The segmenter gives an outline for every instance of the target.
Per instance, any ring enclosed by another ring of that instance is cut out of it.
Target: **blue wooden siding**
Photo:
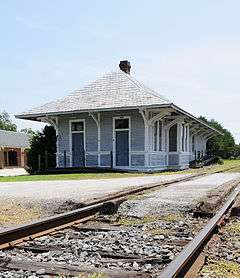
[[[111,166],[111,160],[110,153],[113,149],[113,117],[124,116],[131,116],[131,151],[144,151],[144,125],[142,117],[137,109],[133,111],[129,111],[101,112],[100,125],[100,133],[101,137],[100,152],[109,152],[109,154],[100,154],[100,166]],[[64,166],[63,154],[65,150],[67,154],[67,166],[70,166],[70,154],[69,133],[70,135],[69,126],[69,121],[79,119],[85,119],[86,160],[86,166],[98,166],[97,155],[95,154],[88,154],[88,152],[98,152],[97,131],[97,126],[95,122],[92,118],[88,113],[81,113],[83,114],[78,114],[62,116],[59,117],[59,166],[62,167]],[[142,155],[136,159],[134,156],[131,160],[134,165],[144,166],[144,155]]]
[[[144,167],[145,163],[145,155],[143,154],[132,154],[131,157],[131,166],[134,167]]]
[[[165,166],[166,162],[166,158],[165,156],[167,155],[163,154],[151,154],[151,158],[150,163],[151,166]]]

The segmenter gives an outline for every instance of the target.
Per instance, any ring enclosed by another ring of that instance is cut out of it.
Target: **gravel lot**
[[[157,215],[168,212],[175,212],[190,210],[196,203],[199,198],[205,195],[208,191],[218,187],[219,186],[224,183],[234,179],[240,177],[240,173],[231,173],[227,174],[223,173],[219,173],[195,179],[195,180],[180,183],[176,184],[170,185],[161,189],[150,194],[144,195],[142,199],[132,200],[125,202],[120,206],[119,213],[124,216],[137,217],[142,217],[152,215]]]
[[[96,198],[131,187],[174,179],[188,175],[184,174],[176,174],[174,175],[169,175],[120,178],[95,180],[49,181],[21,182],[8,182],[0,183],[0,207],[4,207],[8,204],[7,210],[2,210],[0,221],[0,226],[4,227],[18,223],[19,220],[15,221],[14,219],[22,219],[22,222],[32,219],[51,215],[71,209],[77,208],[83,202],[89,199]],[[186,182],[170,185],[152,193],[144,196],[141,200],[132,200],[124,203],[120,208],[119,213],[126,216],[131,216],[144,217],[145,215],[158,214],[162,212],[183,211],[190,208],[198,198],[202,196],[212,189],[227,181],[235,178],[240,175],[236,173],[230,173],[226,174],[216,174]],[[25,215],[28,210],[28,218],[18,218],[21,214]],[[15,214],[15,218],[11,217]]]
[[[17,198],[26,198],[46,200],[58,199],[78,201],[82,202],[90,198],[100,197],[110,193],[116,192],[126,188],[131,187],[174,179],[190,175],[188,174],[177,174],[175,175],[161,175],[157,176],[135,177],[122,178],[106,179],[97,179],[81,180],[59,181],[45,181],[23,182],[6,182],[0,183],[0,197]]]
[[[127,188],[174,179],[187,176],[187,174],[176,174],[174,175],[162,175],[156,176],[136,177],[105,179],[100,179],[96,180],[92,179],[86,180],[52,181],[16,182],[4,182],[0,183],[0,207],[5,205],[7,203],[14,203],[18,207],[22,205],[30,209],[36,209],[43,216],[47,216],[52,215],[57,212],[62,212],[66,210],[77,208],[79,204],[89,199],[102,197],[108,194],[120,191]],[[9,210],[9,216],[15,212],[15,208],[13,205],[12,210]],[[4,223],[0,221],[0,225],[10,222],[4,217]]]

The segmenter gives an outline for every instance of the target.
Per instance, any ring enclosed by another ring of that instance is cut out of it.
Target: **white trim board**
[[[117,168],[118,167],[124,168],[126,167],[131,168],[131,117],[129,116],[116,116],[118,117],[113,117],[113,167]],[[129,131],[129,165],[127,166],[116,166],[116,137],[115,120],[118,119],[128,119],[129,121],[129,128],[123,129],[117,129],[117,131]]]
[[[86,149],[86,128],[85,119],[70,119],[69,122],[69,145],[70,161],[70,167],[74,166],[73,165],[73,161],[72,148],[72,133],[83,133],[84,135],[84,161],[86,161],[86,153],[85,155]],[[72,132],[71,127],[72,129],[72,123],[74,122],[83,122],[83,131],[76,131]]]

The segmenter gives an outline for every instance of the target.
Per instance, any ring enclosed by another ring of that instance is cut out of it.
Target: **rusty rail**
[[[85,207],[61,214],[43,219],[34,221],[33,222],[6,229],[0,231],[0,250],[6,248],[10,247],[25,241],[59,230],[77,223],[83,222],[92,217],[102,209],[104,210],[109,209],[114,211],[114,202],[119,202],[126,196],[146,191],[147,190],[169,185],[175,183],[177,183],[191,180],[198,177],[204,176],[208,173],[205,172],[197,173],[197,174],[162,182],[154,183],[149,184],[125,190],[94,200],[88,202]],[[231,168],[219,171],[215,171],[214,173],[222,172],[227,171],[236,167],[231,167]]]
[[[10,247],[25,241],[44,235],[48,234],[51,232],[68,227],[76,223],[83,222],[85,218],[93,217],[97,213],[103,211],[110,210],[110,213],[114,212],[115,206],[123,200],[125,196],[142,192],[151,189],[162,186],[166,186],[170,184],[191,180],[197,177],[206,175],[206,172],[198,174],[161,182],[149,184],[126,190],[121,191],[98,199],[87,202],[85,207],[68,212],[59,214],[55,216],[45,218],[11,228],[3,229],[5,230],[0,231],[0,250],[6,248]]]
[[[228,211],[231,206],[233,205],[234,201],[239,193],[240,189],[238,186],[230,195],[225,203],[211,219],[208,223],[194,238],[180,253],[165,269],[159,276],[161,278],[180,278],[185,277],[190,272],[193,265],[202,251],[204,247],[210,239],[214,233],[214,232]]]

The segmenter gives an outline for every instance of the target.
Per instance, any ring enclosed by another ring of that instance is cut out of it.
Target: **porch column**
[[[59,127],[59,120],[57,116],[56,119],[56,123],[54,127],[55,127],[56,133],[56,141],[57,139],[56,144],[56,167],[59,167],[59,130],[58,125]]]
[[[21,152],[20,159],[20,165],[21,167],[25,167],[25,149],[23,148],[21,148],[20,154]]]
[[[9,165],[9,159],[8,150],[6,150],[6,165],[4,165],[8,167]]]
[[[59,167],[59,127],[58,129],[59,125],[59,121],[58,117],[43,117],[42,120],[44,122],[46,122],[53,126],[56,132],[56,167]]]
[[[180,152],[178,153],[182,152],[182,136],[183,132],[182,127],[182,122],[178,122],[177,127],[177,152]]]
[[[146,111],[140,110],[139,111],[143,118],[144,124],[144,129],[145,133],[144,131],[145,137],[144,135],[145,139],[144,141],[145,145],[144,143],[145,155],[145,167],[148,167],[149,165],[149,129],[148,116],[148,112],[145,110]]]
[[[0,148],[0,169],[4,168],[4,149],[2,148]]]
[[[186,144],[187,148],[186,147],[186,152],[190,152],[190,137],[189,124],[185,125],[187,126],[186,130],[187,134],[186,139],[187,140]]]
[[[100,158],[101,146],[101,136],[100,121],[100,113],[97,113],[97,118],[93,113],[89,113],[89,114],[95,122],[97,126],[97,142],[98,146],[97,144],[98,151],[97,149],[98,157],[98,166],[99,168],[101,164],[100,160],[101,156]]]

